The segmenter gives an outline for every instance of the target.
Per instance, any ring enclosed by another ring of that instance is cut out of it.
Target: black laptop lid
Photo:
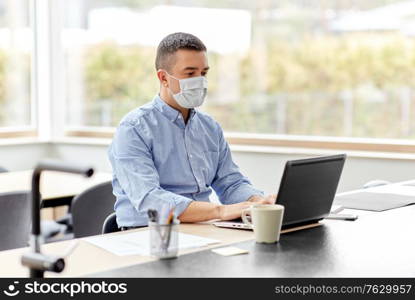
[[[329,214],[342,171],[346,156],[346,154],[298,160],[287,161],[281,181],[276,203],[284,206],[285,210],[283,222],[283,226],[305,223],[322,219]]]

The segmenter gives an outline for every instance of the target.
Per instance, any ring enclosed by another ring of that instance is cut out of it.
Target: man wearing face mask
[[[215,219],[228,220],[240,217],[242,210],[255,203],[274,203],[275,195],[264,196],[262,192],[254,188],[246,177],[242,175],[232,159],[230,150],[219,124],[206,114],[195,109],[204,103],[208,86],[206,76],[209,69],[205,45],[195,36],[185,33],[173,33],[164,38],[158,46],[155,65],[160,85],[160,91],[151,102],[128,113],[121,121],[108,152],[113,169],[113,192],[117,199],[115,205],[118,226],[123,230],[148,225],[147,209],[173,208],[175,214],[181,222],[197,222]],[[213,187],[222,205],[212,203],[208,200]]]

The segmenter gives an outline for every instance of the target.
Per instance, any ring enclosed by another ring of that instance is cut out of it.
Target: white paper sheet
[[[248,254],[249,252],[248,250],[235,247],[224,247],[220,248],[216,248],[211,250],[213,252],[219,254],[223,256],[230,256],[244,254]]]
[[[408,196],[414,196],[415,198],[415,186],[395,185],[385,185],[383,186],[376,187],[368,189],[367,188],[367,192],[376,193],[382,193],[399,195]]]
[[[150,247],[149,243],[150,239],[149,232],[148,230],[142,231],[116,235],[107,235],[85,238],[83,240],[112,253],[119,256],[134,255],[143,255],[147,256],[150,255]],[[179,246],[179,250],[189,248],[194,248],[206,246],[212,244],[219,243],[218,240],[211,239],[183,233],[179,233],[179,238],[178,242]]]

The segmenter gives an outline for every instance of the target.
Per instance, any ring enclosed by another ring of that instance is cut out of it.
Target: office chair
[[[116,214],[115,212],[106,217],[102,229],[102,234],[110,233],[120,231],[120,230],[116,221]]]
[[[30,201],[29,192],[25,191],[21,191],[15,192],[0,193],[0,251],[16,248],[24,247],[28,246],[29,234],[31,226]]]
[[[100,234],[102,231],[102,225],[107,216],[114,211],[115,197],[112,192],[112,183],[110,181],[96,185],[90,188],[78,195],[73,199],[71,209],[73,232],[73,237],[77,238]]]
[[[10,171],[5,168],[1,166],[0,167],[0,173],[1,173],[9,172]]]
[[[115,197],[112,193],[112,185],[111,181],[108,181],[89,188],[80,194],[74,197],[71,204],[70,211],[65,216],[54,222],[56,224],[46,224],[49,226],[44,229],[42,220],[42,235],[44,235],[46,243],[59,241],[100,234],[102,229],[102,224],[107,216],[114,211],[113,207],[115,202]],[[61,230],[60,226],[64,226],[64,230]],[[61,231],[56,232],[57,228]],[[56,234],[64,233],[60,235]]]
[[[50,220],[42,220],[41,223],[41,230],[43,238],[47,241],[54,236],[64,232],[66,230],[66,226],[57,222]],[[5,173],[10,171],[0,165],[0,173]]]

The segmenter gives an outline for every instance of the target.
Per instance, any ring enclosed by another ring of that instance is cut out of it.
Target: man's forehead
[[[209,69],[207,58],[206,52],[202,51],[187,50],[183,50],[181,49],[175,53],[173,60],[174,60],[175,67],[176,69],[185,70]]]

